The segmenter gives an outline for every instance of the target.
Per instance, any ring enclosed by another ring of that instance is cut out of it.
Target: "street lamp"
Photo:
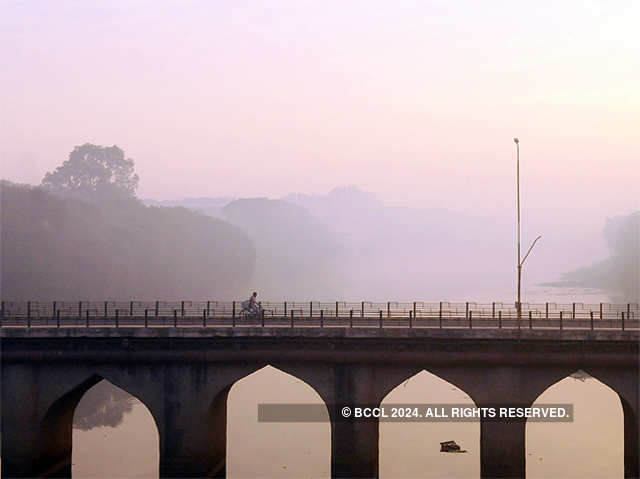
[[[521,252],[520,243],[521,243],[520,196],[519,151],[519,138],[513,138],[516,145],[517,153],[517,252],[518,256],[517,261],[517,312],[518,328],[520,328],[521,315],[522,311],[521,306],[521,276],[522,266],[536,243],[541,237],[540,235],[536,237],[523,259],[521,261]]]

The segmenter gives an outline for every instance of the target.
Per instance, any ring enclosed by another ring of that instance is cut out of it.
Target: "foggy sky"
[[[559,228],[591,241],[567,245],[567,255],[576,249],[600,259],[606,251],[600,232],[605,218],[636,211],[640,150],[637,140],[640,99],[638,88],[640,37],[634,31],[640,4],[630,1],[604,2],[589,1],[537,2],[534,8],[520,2],[299,2],[138,1],[97,2],[4,1],[0,21],[0,50],[8,68],[0,78],[3,95],[2,176],[13,181],[38,184],[44,174],[62,162],[74,146],[86,142],[120,146],[134,159],[140,178],[139,197],[166,199],[189,196],[280,197],[296,192],[324,194],[335,186],[354,185],[377,194],[385,204],[427,208],[444,208],[486,218],[487,229],[493,221],[515,222],[515,148],[511,137],[520,136],[524,242]]]

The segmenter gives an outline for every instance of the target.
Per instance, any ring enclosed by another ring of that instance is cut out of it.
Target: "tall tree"
[[[47,172],[42,181],[43,186],[55,192],[77,197],[91,198],[118,197],[135,197],[135,192],[138,186],[139,177],[134,171],[134,161],[130,158],[126,158],[123,150],[116,146],[105,147],[88,143],[77,147],[69,154],[69,158],[52,172]]]

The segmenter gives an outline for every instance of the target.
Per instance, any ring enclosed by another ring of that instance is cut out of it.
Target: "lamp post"
[[[521,226],[520,203],[520,194],[519,153],[519,138],[513,138],[516,145],[517,153],[517,256],[518,254],[517,261],[517,315],[518,329],[520,329],[522,312],[521,303],[521,277],[522,267],[526,259],[536,243],[542,236],[537,236],[531,246],[522,260],[521,259]]]
[[[517,307],[517,312],[518,328],[520,328],[521,312],[521,259],[520,240],[521,236],[520,217],[520,187],[519,164],[519,139],[516,137],[514,141],[516,145],[517,153],[517,256]]]

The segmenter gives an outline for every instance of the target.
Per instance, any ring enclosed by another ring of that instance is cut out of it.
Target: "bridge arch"
[[[624,423],[624,399],[607,383],[584,369],[578,369],[551,384],[538,396],[532,405],[537,406],[556,404],[573,404],[573,421],[551,423],[526,420],[526,473],[528,477],[600,477],[605,478],[625,476],[624,445],[625,440]],[[580,457],[580,461],[566,459]]]
[[[74,412],[73,446],[72,455],[72,476],[89,477],[100,475],[115,477],[159,477],[159,431],[153,415],[140,399],[114,384],[107,379],[103,379],[91,388],[83,395]]]
[[[329,414],[325,401],[314,387],[304,380],[276,366],[268,364],[245,376],[234,383],[226,393],[227,409],[227,473],[229,477],[329,477],[331,469],[331,425],[329,421]],[[297,422],[265,423],[256,421],[258,404],[302,404],[311,406],[325,418],[319,422]]]
[[[480,422],[451,422],[442,417],[439,423],[423,420],[391,422],[381,419],[379,425],[379,441],[380,455],[379,459],[380,477],[480,477]],[[380,405],[388,416],[392,405],[430,405],[432,413],[442,416],[443,410],[437,405],[449,405],[453,404],[471,408],[477,406],[470,395],[454,384],[428,369],[422,369],[404,380],[386,393]],[[466,453],[458,454],[440,453],[440,442],[455,440]],[[417,413],[425,415],[426,411],[420,408]]]
[[[60,475],[68,477],[72,476],[73,434],[74,415],[79,404],[88,391],[103,381],[124,392],[140,402],[152,418],[156,433],[156,439],[159,435],[155,417],[151,414],[149,409],[140,399],[125,388],[121,387],[110,380],[97,373],[90,373],[86,379],[78,380],[69,387],[65,387],[43,415],[41,422],[41,440],[40,449],[42,453],[39,460],[43,463],[38,467],[42,476]]]

